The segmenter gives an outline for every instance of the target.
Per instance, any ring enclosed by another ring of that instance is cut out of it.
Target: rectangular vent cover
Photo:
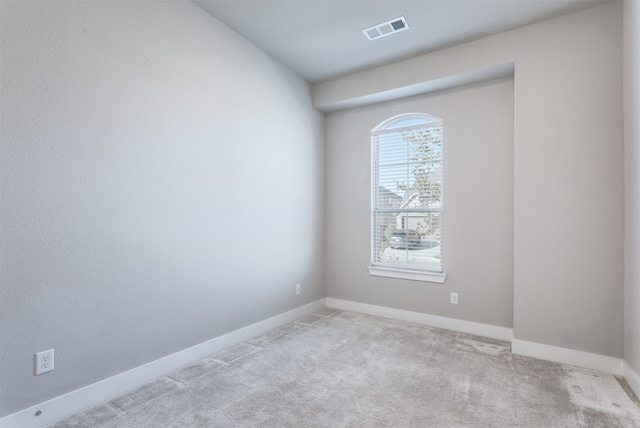
[[[404,16],[398,18],[367,28],[362,31],[367,38],[371,41],[377,39],[402,31],[409,29],[409,27]]]

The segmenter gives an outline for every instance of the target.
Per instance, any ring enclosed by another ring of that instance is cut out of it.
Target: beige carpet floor
[[[245,342],[156,380],[144,386],[54,424],[54,428],[69,427],[347,427],[607,427],[640,427],[640,405],[624,380],[605,373],[513,355],[507,343],[434,328],[355,313],[324,308],[297,321]]]

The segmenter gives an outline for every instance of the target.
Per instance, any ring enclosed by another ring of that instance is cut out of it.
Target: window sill
[[[444,283],[446,279],[446,274],[442,273],[428,272],[422,272],[384,267],[376,266],[371,266],[367,268],[371,276],[378,276],[385,277],[418,281],[436,283]]]

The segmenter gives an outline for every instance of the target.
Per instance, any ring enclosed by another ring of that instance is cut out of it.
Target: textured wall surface
[[[327,118],[327,274],[327,291],[330,297],[507,327],[512,327],[513,309],[513,78],[502,81],[495,81],[429,95],[418,96],[330,114]],[[370,276],[366,268],[370,263],[370,200],[371,130],[389,117],[412,112],[431,114],[443,119],[444,129],[444,249],[443,262],[447,279],[445,285]],[[448,304],[451,290],[459,293],[460,303],[455,305]]]
[[[623,357],[623,210],[622,35],[622,4],[614,2],[483,39],[320,84],[314,87],[314,102],[326,109],[397,91],[402,94],[427,82],[488,68],[511,62],[515,63],[514,98],[513,213],[513,324],[515,338],[615,357]],[[431,313],[435,305],[446,305],[449,297],[442,292],[437,303],[430,301],[432,296],[418,284],[391,282],[383,286],[372,286],[372,281],[363,277],[362,283],[347,285],[362,290],[351,297],[360,302],[392,302],[395,308]],[[467,309],[456,309],[462,319],[485,322],[487,315],[468,315],[482,311],[474,305],[484,305],[485,301],[472,299]],[[344,297],[343,291],[328,281],[329,297]],[[334,241],[341,231],[330,225],[327,230],[328,242]],[[366,260],[354,253],[350,261],[365,268]],[[332,271],[332,258],[328,256],[328,276]],[[498,299],[503,302],[511,292],[505,291]],[[328,197],[327,206],[341,202]],[[369,222],[363,213],[362,222]]]
[[[336,178],[327,177],[328,250],[325,281],[324,119],[311,105],[309,85],[190,2],[34,2],[0,1],[0,415],[6,415],[326,296],[506,326],[520,339],[624,358],[640,373],[640,309],[638,159],[638,2],[613,3],[314,86],[314,98],[327,106],[506,63],[515,63],[512,182],[506,181],[502,190],[512,189],[512,220],[506,215],[501,238],[512,236],[513,254],[499,270],[500,281],[481,275],[465,280],[461,303],[455,310],[448,303],[448,288],[460,275],[450,266],[450,281],[433,292],[418,282],[369,278],[368,273],[368,189],[350,195],[336,191]],[[368,158],[355,147],[329,147],[328,174],[347,171],[367,184]],[[33,353],[55,347],[56,371],[34,377]],[[624,6],[625,50],[625,156],[623,160],[621,24]],[[362,210],[361,223],[345,230],[336,216],[352,214]],[[350,245],[356,239],[366,243],[359,251],[347,252],[338,244]],[[626,207],[623,201],[623,161],[626,166]],[[303,295],[295,297],[294,284],[303,283]],[[507,161],[493,173],[508,175]],[[340,158],[335,149],[357,157]],[[383,114],[366,131],[391,115]],[[512,271],[513,289],[505,286]]]
[[[615,357],[623,357],[623,192],[622,54],[621,3],[612,3],[524,28],[516,41],[522,48],[516,56],[516,130],[514,160],[515,193],[514,214],[515,233],[514,252],[514,335],[519,339]]]
[[[640,373],[640,0],[624,0],[624,101],[625,135],[625,318],[625,360],[629,363],[636,373]]]
[[[323,273],[323,117],[311,106],[309,85],[190,2],[0,2],[1,58],[1,177],[2,181],[1,274],[0,414],[5,415],[310,302],[325,296]],[[34,377],[34,352],[56,348],[56,371]],[[302,283],[303,295],[295,296],[295,283]]]

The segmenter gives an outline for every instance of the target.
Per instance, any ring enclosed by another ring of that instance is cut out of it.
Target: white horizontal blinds
[[[372,260],[373,264],[442,272],[442,193],[443,165],[442,124],[439,119],[425,115],[412,115],[394,119],[388,126],[372,131]]]

